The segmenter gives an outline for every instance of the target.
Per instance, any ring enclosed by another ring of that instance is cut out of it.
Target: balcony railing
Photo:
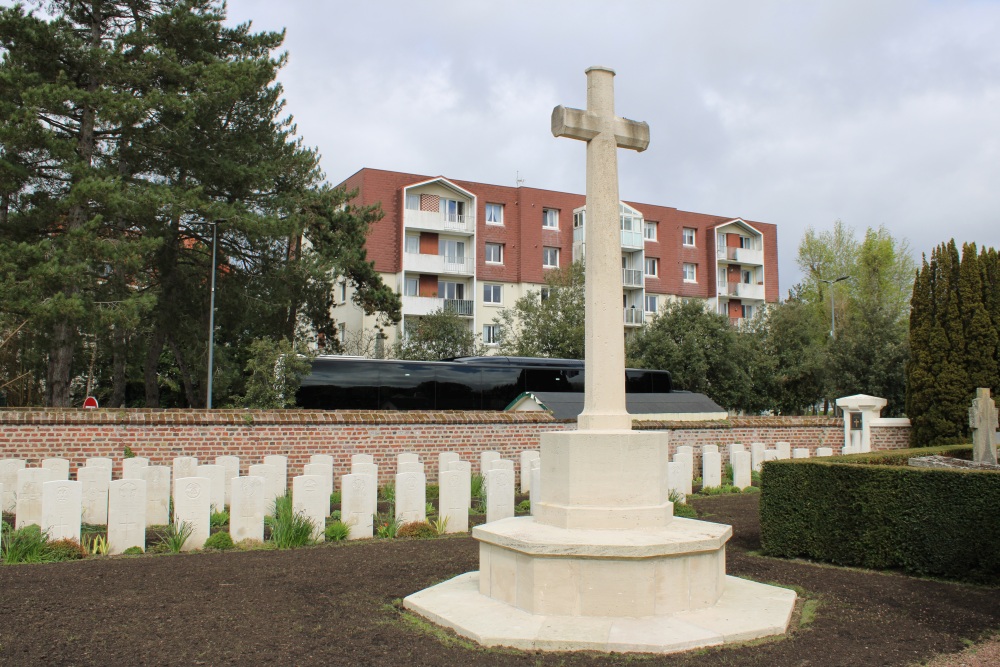
[[[471,214],[460,215],[453,213],[444,213],[437,211],[422,211],[410,209],[406,209],[404,213],[404,226],[413,229],[422,229],[430,231],[443,232],[458,234],[473,234],[475,230],[475,217]]]
[[[764,300],[764,285],[738,282],[729,282],[720,284],[718,292],[719,296],[726,296],[736,298],[760,300]]]
[[[461,316],[473,316],[474,302],[471,300],[449,299],[444,299],[444,310],[454,313]]]
[[[645,313],[641,308],[627,307],[624,310],[624,323],[628,326],[639,326],[645,323]]]
[[[474,275],[474,263],[472,259],[462,256],[449,256],[432,254],[412,253],[404,253],[404,270],[428,274],[447,274]]]
[[[634,269],[622,269],[623,277],[623,286],[627,288],[639,288],[643,287],[643,271]]]
[[[403,313],[407,315],[422,316],[441,310],[447,310],[462,316],[472,316],[474,311],[474,302],[470,300],[448,299],[434,297],[402,296]]]
[[[631,248],[640,249],[644,247],[644,240],[642,231],[621,230],[621,246],[624,248]]]
[[[763,254],[762,250],[749,248],[727,247],[717,248],[717,257],[720,260],[743,264],[759,265],[763,265]]]

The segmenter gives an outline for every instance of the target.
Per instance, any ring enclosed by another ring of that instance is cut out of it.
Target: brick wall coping
[[[441,424],[538,424],[559,423],[549,413],[541,411],[527,412],[473,411],[330,411],[309,410],[169,409],[97,409],[59,408],[0,408],[0,425],[110,425],[133,426],[164,425],[246,426],[279,424],[322,425],[371,425],[394,424],[406,425]]]
[[[634,428],[642,430],[683,430],[765,428],[843,427],[843,419],[817,416],[769,416],[767,417],[733,417],[723,420],[701,421],[649,421],[633,420]]]

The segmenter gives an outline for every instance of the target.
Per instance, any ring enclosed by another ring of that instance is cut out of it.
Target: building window
[[[682,237],[682,242],[684,246],[693,247],[696,245],[696,230],[692,228],[683,228]]]
[[[658,312],[658,295],[645,295],[645,311],[649,313],[654,313]]]
[[[645,258],[644,263],[644,271],[646,276],[654,277],[658,276],[658,258]]]
[[[347,299],[347,286],[346,281],[339,281],[340,297],[340,303],[346,303]]]
[[[406,196],[406,201],[405,205],[406,209],[413,210],[420,210],[420,194],[409,194],[409,192]]]
[[[465,203],[462,201],[447,199],[443,197],[439,199],[439,210],[446,221],[453,222],[464,222],[464,209]]]
[[[438,288],[438,297],[451,300],[464,300],[464,289],[465,285],[463,283],[459,283],[444,281],[439,281]]]
[[[552,247],[543,247],[543,267],[548,268],[555,268],[559,266],[559,249]]]
[[[464,262],[465,258],[465,242],[459,241],[439,239],[439,255],[445,257],[445,261],[451,263],[457,263]]]
[[[745,284],[752,284],[753,280],[753,271],[749,270],[741,270],[741,282]]]
[[[418,296],[419,292],[419,282],[418,278],[406,278],[404,281],[404,296]]]
[[[745,319],[751,319],[754,315],[754,306],[750,305],[742,305],[742,317]]]
[[[551,291],[549,287],[542,287],[540,290],[540,301],[544,301],[550,298],[551,294]]]
[[[739,247],[745,249],[754,249],[754,239],[750,237],[740,235],[739,240],[740,244]]]
[[[644,240],[655,241],[657,240],[658,223],[656,222],[647,221],[644,226]]]
[[[347,344],[347,328],[345,323],[340,323],[338,327],[338,332],[339,340],[341,344]]]
[[[420,239],[418,235],[408,234],[405,238],[405,252],[415,254],[419,253]]]
[[[503,205],[491,203],[485,204],[486,224],[503,225]]]
[[[558,229],[558,220],[559,214],[558,210],[552,209],[543,209],[542,213],[543,215],[542,227],[549,229]]]
[[[495,243],[485,243],[485,262],[492,263],[503,264],[503,244]]]
[[[499,325],[493,324],[485,324],[483,327],[483,342],[487,345],[497,345],[499,336]]]
[[[484,303],[491,304],[502,304],[502,285],[494,284],[484,284],[484,295],[483,297]]]
[[[683,282],[697,282],[697,265],[692,263],[683,263]]]

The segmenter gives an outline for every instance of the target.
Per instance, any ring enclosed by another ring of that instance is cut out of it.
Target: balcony
[[[641,288],[644,286],[643,277],[643,271],[634,269],[622,269],[623,277],[623,288]]]
[[[448,299],[432,297],[402,296],[403,314],[408,315],[419,316],[428,315],[442,309],[451,311],[461,316],[472,317],[474,310],[474,302],[470,300]]]
[[[460,215],[452,213],[447,214],[437,211],[422,211],[410,209],[404,209],[404,226],[409,229],[420,230],[442,233],[465,235],[473,235],[475,231],[475,217],[471,214]]]
[[[644,324],[645,320],[645,313],[641,308],[631,307],[623,308],[624,312],[624,324],[627,326],[640,326]]]
[[[764,300],[765,296],[764,288],[764,284],[755,284],[735,282],[724,283],[719,285],[718,295],[734,298],[757,300]]]
[[[620,230],[620,239],[621,247],[626,249],[639,250],[644,248],[644,239],[642,231]],[[573,231],[573,240],[574,244],[585,243],[585,227],[576,227]]]
[[[718,260],[728,262],[751,265],[763,265],[763,251],[758,249],[731,247],[717,248],[717,256]]]
[[[432,254],[410,253],[404,253],[404,270],[410,272],[429,274],[465,275],[470,276],[474,275],[474,260],[463,256],[448,256]]]

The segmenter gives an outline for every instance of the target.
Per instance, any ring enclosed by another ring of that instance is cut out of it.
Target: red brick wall
[[[871,446],[873,450],[882,450],[905,449],[910,447],[909,436],[910,438],[910,426],[904,426],[888,425],[882,426],[873,424],[870,429],[871,435]]]

